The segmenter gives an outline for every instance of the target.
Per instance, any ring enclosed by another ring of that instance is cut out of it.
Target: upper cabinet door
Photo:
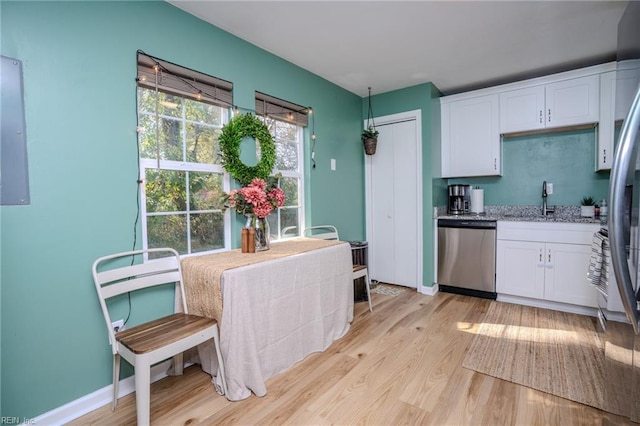
[[[617,70],[616,77],[615,104],[615,109],[614,116],[615,120],[624,120],[630,108],[640,81],[640,61],[626,61],[623,68]]]
[[[596,171],[603,170],[610,170],[614,159],[614,117],[616,106],[616,71],[610,71],[600,75],[600,114],[598,134],[596,141]]]
[[[546,127],[558,127],[590,123],[594,123],[599,121],[599,75],[590,76],[560,81],[555,83],[546,84],[545,93],[546,109],[545,113],[546,121]]]
[[[514,132],[541,129],[545,127],[545,119],[544,115],[545,105],[545,85],[541,85],[520,89],[500,93],[500,133],[510,133]]]
[[[442,145],[442,177],[462,177],[500,175],[501,171],[499,120],[499,94],[495,94],[441,103]]]

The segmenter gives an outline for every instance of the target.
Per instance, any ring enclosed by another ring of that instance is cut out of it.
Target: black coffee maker
[[[448,207],[447,212],[451,215],[461,215],[470,213],[470,204],[472,185],[453,184],[448,186]]]

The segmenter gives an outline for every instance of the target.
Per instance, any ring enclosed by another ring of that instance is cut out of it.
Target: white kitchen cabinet
[[[498,294],[510,295],[590,307],[597,307],[597,290],[588,283],[586,275],[590,258],[593,233],[599,229],[599,225],[538,222],[506,222],[498,221],[498,229],[496,263],[496,290]]]
[[[509,133],[592,123],[598,122],[600,105],[599,94],[600,80],[598,75],[591,75],[582,77],[574,78],[502,92],[500,96],[500,133]]]
[[[597,296],[596,289],[587,282],[586,275],[590,259],[591,251],[591,245],[547,243],[545,249],[545,288],[544,299],[559,302],[569,303],[582,306],[597,307]]]
[[[499,105],[499,97],[497,93],[472,98],[450,101],[445,97],[441,99],[442,177],[463,177],[501,175],[501,146],[500,142],[498,109]]]
[[[543,129],[545,125],[544,111],[545,111],[545,85],[539,85],[521,89],[507,91],[500,94],[500,133],[509,133],[528,130]]]
[[[640,82],[640,59],[621,61],[617,69],[616,76],[614,117],[616,121],[620,121],[624,119],[629,111]]]
[[[496,248],[496,292],[506,294],[539,299],[544,298],[544,287],[545,281],[543,256],[544,252],[544,243],[525,241],[498,240]]]
[[[615,114],[616,102],[615,98],[616,88],[616,71],[610,71],[600,75],[600,116],[598,132],[596,155],[596,171],[603,170],[610,170],[613,162],[614,154],[614,146]]]
[[[546,127],[558,127],[598,122],[599,118],[599,75],[592,75],[548,84],[545,88],[546,119]]]
[[[612,270],[609,275],[608,288],[608,292],[606,309],[611,312],[616,312],[625,313],[625,311],[617,285],[615,275]]]
[[[639,83],[639,71],[637,62],[627,63],[617,71],[606,72],[600,75],[600,114],[597,147],[596,170],[610,170],[613,162],[615,146],[615,136],[616,124],[620,124],[629,110]]]

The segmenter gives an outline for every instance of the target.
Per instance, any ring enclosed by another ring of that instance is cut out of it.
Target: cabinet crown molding
[[[570,79],[592,75],[596,75],[616,70],[616,62],[614,61],[592,66],[534,78],[481,89],[440,97],[440,104],[461,100],[513,90],[521,89],[534,86],[547,84]]]

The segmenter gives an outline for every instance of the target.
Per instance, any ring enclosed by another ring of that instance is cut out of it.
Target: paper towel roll
[[[471,194],[471,213],[477,214],[484,213],[484,189],[472,189]]]

